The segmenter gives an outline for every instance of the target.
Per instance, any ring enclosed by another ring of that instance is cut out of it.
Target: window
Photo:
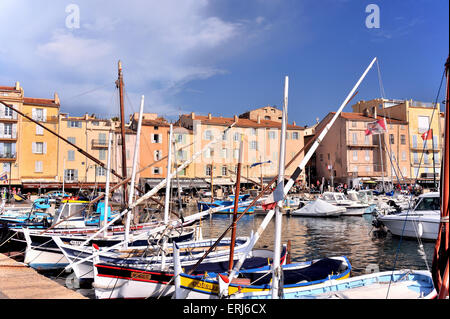
[[[364,140],[365,145],[369,145],[370,143],[369,135],[365,135]]]
[[[370,166],[366,166],[366,172],[370,173],[369,172],[371,171],[371,167]]]
[[[323,154],[321,153],[320,152],[319,157],[319,158],[322,163],[323,159]]]
[[[177,142],[179,143],[183,143],[183,134],[178,134],[177,137]]]
[[[76,138],[74,137],[68,137],[67,139],[70,143],[75,144],[76,144]]]
[[[153,174],[157,175],[161,174],[160,169],[159,167],[154,167],[153,170]]]
[[[264,116],[264,119],[267,120],[271,120],[271,117],[269,116]]]
[[[357,165],[354,165],[353,168],[353,172],[356,173],[358,172],[358,168]]]
[[[13,116],[13,110],[7,107],[5,107],[5,117],[12,118]]]
[[[297,140],[299,139],[299,133],[297,132],[293,132],[292,135],[292,139]]]
[[[222,158],[226,159],[227,157],[227,150],[228,149],[224,148],[222,150]]]
[[[414,176],[412,177],[417,178],[418,177],[419,169],[418,167],[414,167]]]
[[[352,133],[352,144],[357,144],[357,133]]]
[[[211,176],[212,170],[212,166],[210,165],[206,165],[205,170],[205,175],[207,176]]]
[[[352,123],[352,127],[357,127],[357,122],[355,121],[350,122]]]
[[[161,159],[161,151],[159,150],[155,150],[154,153],[154,160],[156,161]]]
[[[419,133],[423,133],[427,131],[428,131],[429,127],[429,117],[427,116],[418,116],[418,127]]]
[[[239,149],[234,149],[234,159],[238,159],[239,157]]]
[[[358,153],[355,149],[353,152],[353,161],[357,161],[358,159]]]
[[[42,173],[43,171],[43,162],[41,161],[35,161],[35,172],[38,173]]]
[[[271,139],[275,139],[276,137],[276,132],[274,131],[269,131],[268,134],[268,138]]]
[[[160,134],[152,134],[152,143],[162,143],[162,135]]]
[[[256,134],[257,136],[257,132],[256,128],[251,128],[251,134],[255,136]]]
[[[12,135],[12,124],[8,123],[5,123],[4,126],[4,133],[5,137],[11,137]]]
[[[222,140],[225,141],[227,140],[227,132],[224,132],[222,135]]]
[[[99,139],[100,144],[105,145],[107,145],[106,138],[106,134],[104,133],[99,133],[98,137]]]
[[[64,177],[65,181],[77,181],[78,179],[78,170],[76,169],[66,169],[64,172]]]
[[[160,128],[158,126],[154,126],[154,130],[158,130]]]
[[[429,158],[428,153],[424,153],[424,162],[425,164],[429,164]]]
[[[106,150],[99,150],[99,160],[106,160]]]
[[[228,175],[227,166],[222,166],[222,176],[227,176]]]
[[[99,121],[93,121],[92,124],[94,126],[99,126]]]
[[[257,150],[258,146],[257,141],[251,141],[250,148],[250,149],[255,150]]]
[[[414,164],[418,164],[419,163],[418,158],[418,153],[415,151],[413,151],[413,158]]]
[[[210,130],[206,130],[205,133],[205,140],[212,140],[212,134]]]
[[[436,149],[438,148],[438,136],[434,135],[433,136],[433,148]]]
[[[68,161],[75,161],[75,151],[73,150],[69,150],[68,153]]]
[[[330,153],[327,154],[328,161],[330,161]]]
[[[32,118],[37,121],[45,121],[45,114],[44,109],[40,108],[33,108],[32,111]]]
[[[365,159],[366,161],[370,161],[370,151],[369,150],[365,150]]]
[[[417,144],[418,146],[417,141],[417,135],[413,135],[412,138],[413,138],[413,142],[412,143],[414,148],[417,148]]]
[[[389,134],[389,140],[390,144],[394,144],[394,135],[393,134]]]
[[[80,121],[68,121],[67,123],[69,128],[82,128],[82,122]]]
[[[44,142],[33,142],[32,145],[32,153],[35,154],[45,154],[46,152],[46,143]]]
[[[98,166],[96,168],[96,175],[99,176],[106,176],[106,169],[104,167]]]
[[[234,141],[239,141],[240,139],[240,133],[236,133],[238,132],[234,133]]]
[[[401,137],[401,143],[402,145],[406,145],[406,136],[402,134]]]
[[[402,161],[406,161],[407,160],[406,157],[406,151],[402,151],[402,156],[401,157]]]

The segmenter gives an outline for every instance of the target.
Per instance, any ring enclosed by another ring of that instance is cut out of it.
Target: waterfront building
[[[410,175],[412,179],[425,187],[432,187],[434,182],[433,174],[434,170],[436,174],[436,180],[439,180],[441,150],[442,146],[440,112],[440,107],[439,103],[436,104],[411,100],[385,99],[374,99],[369,101],[360,101],[352,106],[353,112],[362,113],[366,112],[374,113],[387,119],[396,119],[408,123],[409,147]],[[423,139],[424,133],[431,129],[433,133],[429,140]]]
[[[26,118],[21,116],[19,120],[19,128],[20,140],[17,154],[18,158],[19,173],[22,186],[25,190],[38,191],[44,189],[57,182],[58,172],[58,137],[52,134],[34,122]],[[24,97],[22,105],[21,112],[54,132],[58,132],[59,123],[58,122],[60,107],[60,101],[56,92],[53,99],[33,98]]]
[[[391,182],[398,182],[398,176],[402,182],[409,177],[409,166],[408,127],[407,122],[391,119],[386,119],[387,125],[387,132],[380,135],[366,135],[367,124],[383,118],[382,117],[368,114],[342,112],[316,150],[316,162],[317,176],[324,177],[330,184],[333,178],[334,186],[338,183],[345,183],[351,187],[366,183]],[[335,112],[330,112],[317,126],[314,130],[319,131],[334,117]]]
[[[7,178],[0,179],[0,185],[5,186],[20,184],[19,168],[17,154],[19,137],[18,128],[19,119],[18,114],[2,104],[0,104],[0,175]],[[23,90],[18,82],[16,82],[15,86],[0,86],[0,99],[5,103],[12,106],[19,111],[22,107],[23,99]]]
[[[280,111],[273,107],[266,107],[268,114],[272,114],[274,120],[267,120],[260,117],[267,112],[262,108],[229,118],[212,116],[209,112],[208,116],[199,115],[194,113],[181,115],[177,124],[192,131],[195,152],[199,151],[218,136],[220,140],[214,145],[204,151],[202,155],[192,164],[195,177],[217,186],[229,186],[234,185],[239,153],[239,146],[242,137],[243,141],[242,183],[247,183],[252,186],[266,183],[278,174],[278,156],[280,144],[281,122]],[[303,146],[303,127],[298,126],[294,123],[287,125],[286,154],[286,165]],[[285,177],[289,178],[305,154],[300,154],[285,172]],[[237,123],[224,135],[224,130],[234,122]],[[304,181],[304,173],[302,173],[298,181]]]

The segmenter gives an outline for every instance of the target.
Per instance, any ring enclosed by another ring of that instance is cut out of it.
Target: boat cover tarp
[[[328,258],[318,260],[309,266],[301,268],[295,268],[291,269],[287,268],[283,269],[283,273],[284,285],[294,284],[302,281],[306,281],[310,282],[313,281],[322,280],[333,274],[339,274],[342,270],[341,268],[342,260],[339,260]],[[272,274],[265,275],[265,273],[250,273],[248,274],[244,274],[245,278],[249,278],[253,285],[262,285],[269,284],[272,278]]]
[[[317,214],[331,213],[339,211],[343,210],[342,209],[342,207],[338,207],[320,199],[318,199],[314,201],[307,204],[303,207],[296,211],[296,212],[301,213],[307,213],[312,215]]]

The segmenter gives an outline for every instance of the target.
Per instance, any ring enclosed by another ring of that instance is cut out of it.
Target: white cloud
[[[58,90],[64,108],[70,107],[69,112],[75,112],[80,109],[75,103],[98,108],[100,112],[109,112],[110,106],[107,101],[112,92],[95,91],[87,95],[78,95],[110,82],[112,91],[117,74],[117,61],[122,59],[127,92],[139,103],[142,93],[153,99],[153,104],[162,106],[159,111],[172,113],[179,109],[174,98],[188,82],[197,79],[204,79],[228,72],[220,67],[221,60],[233,54],[229,48],[235,46],[241,50],[250,44],[242,39],[250,39],[265,23],[264,17],[260,16],[244,21],[228,21],[209,13],[210,0],[156,1],[95,1],[79,0],[75,3],[80,6],[80,29],[65,29],[66,12],[64,7],[69,3],[59,3],[49,0],[42,0],[38,3],[22,0],[1,2],[0,7],[0,21],[15,21],[16,23],[2,23],[0,33],[5,42],[11,43],[10,47],[1,49],[0,64],[7,63],[12,71],[9,75],[12,80],[36,84],[33,88],[25,87],[25,91],[38,96],[47,96]],[[79,96],[77,101],[71,99],[64,105],[66,96]]]

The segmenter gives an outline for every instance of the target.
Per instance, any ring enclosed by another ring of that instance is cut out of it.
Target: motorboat
[[[381,229],[386,228],[391,233],[396,236],[400,236],[410,238],[418,238],[430,240],[436,240],[439,231],[440,217],[440,196],[439,192],[432,192],[420,195],[413,209],[394,214],[381,214],[377,215],[373,222],[374,226]]]
[[[342,213],[342,216],[362,216],[365,212],[365,211],[369,206],[368,204],[360,203],[356,203],[346,198],[344,194],[337,192],[323,192],[322,199],[327,202],[334,205],[344,207],[346,208],[346,211]]]

